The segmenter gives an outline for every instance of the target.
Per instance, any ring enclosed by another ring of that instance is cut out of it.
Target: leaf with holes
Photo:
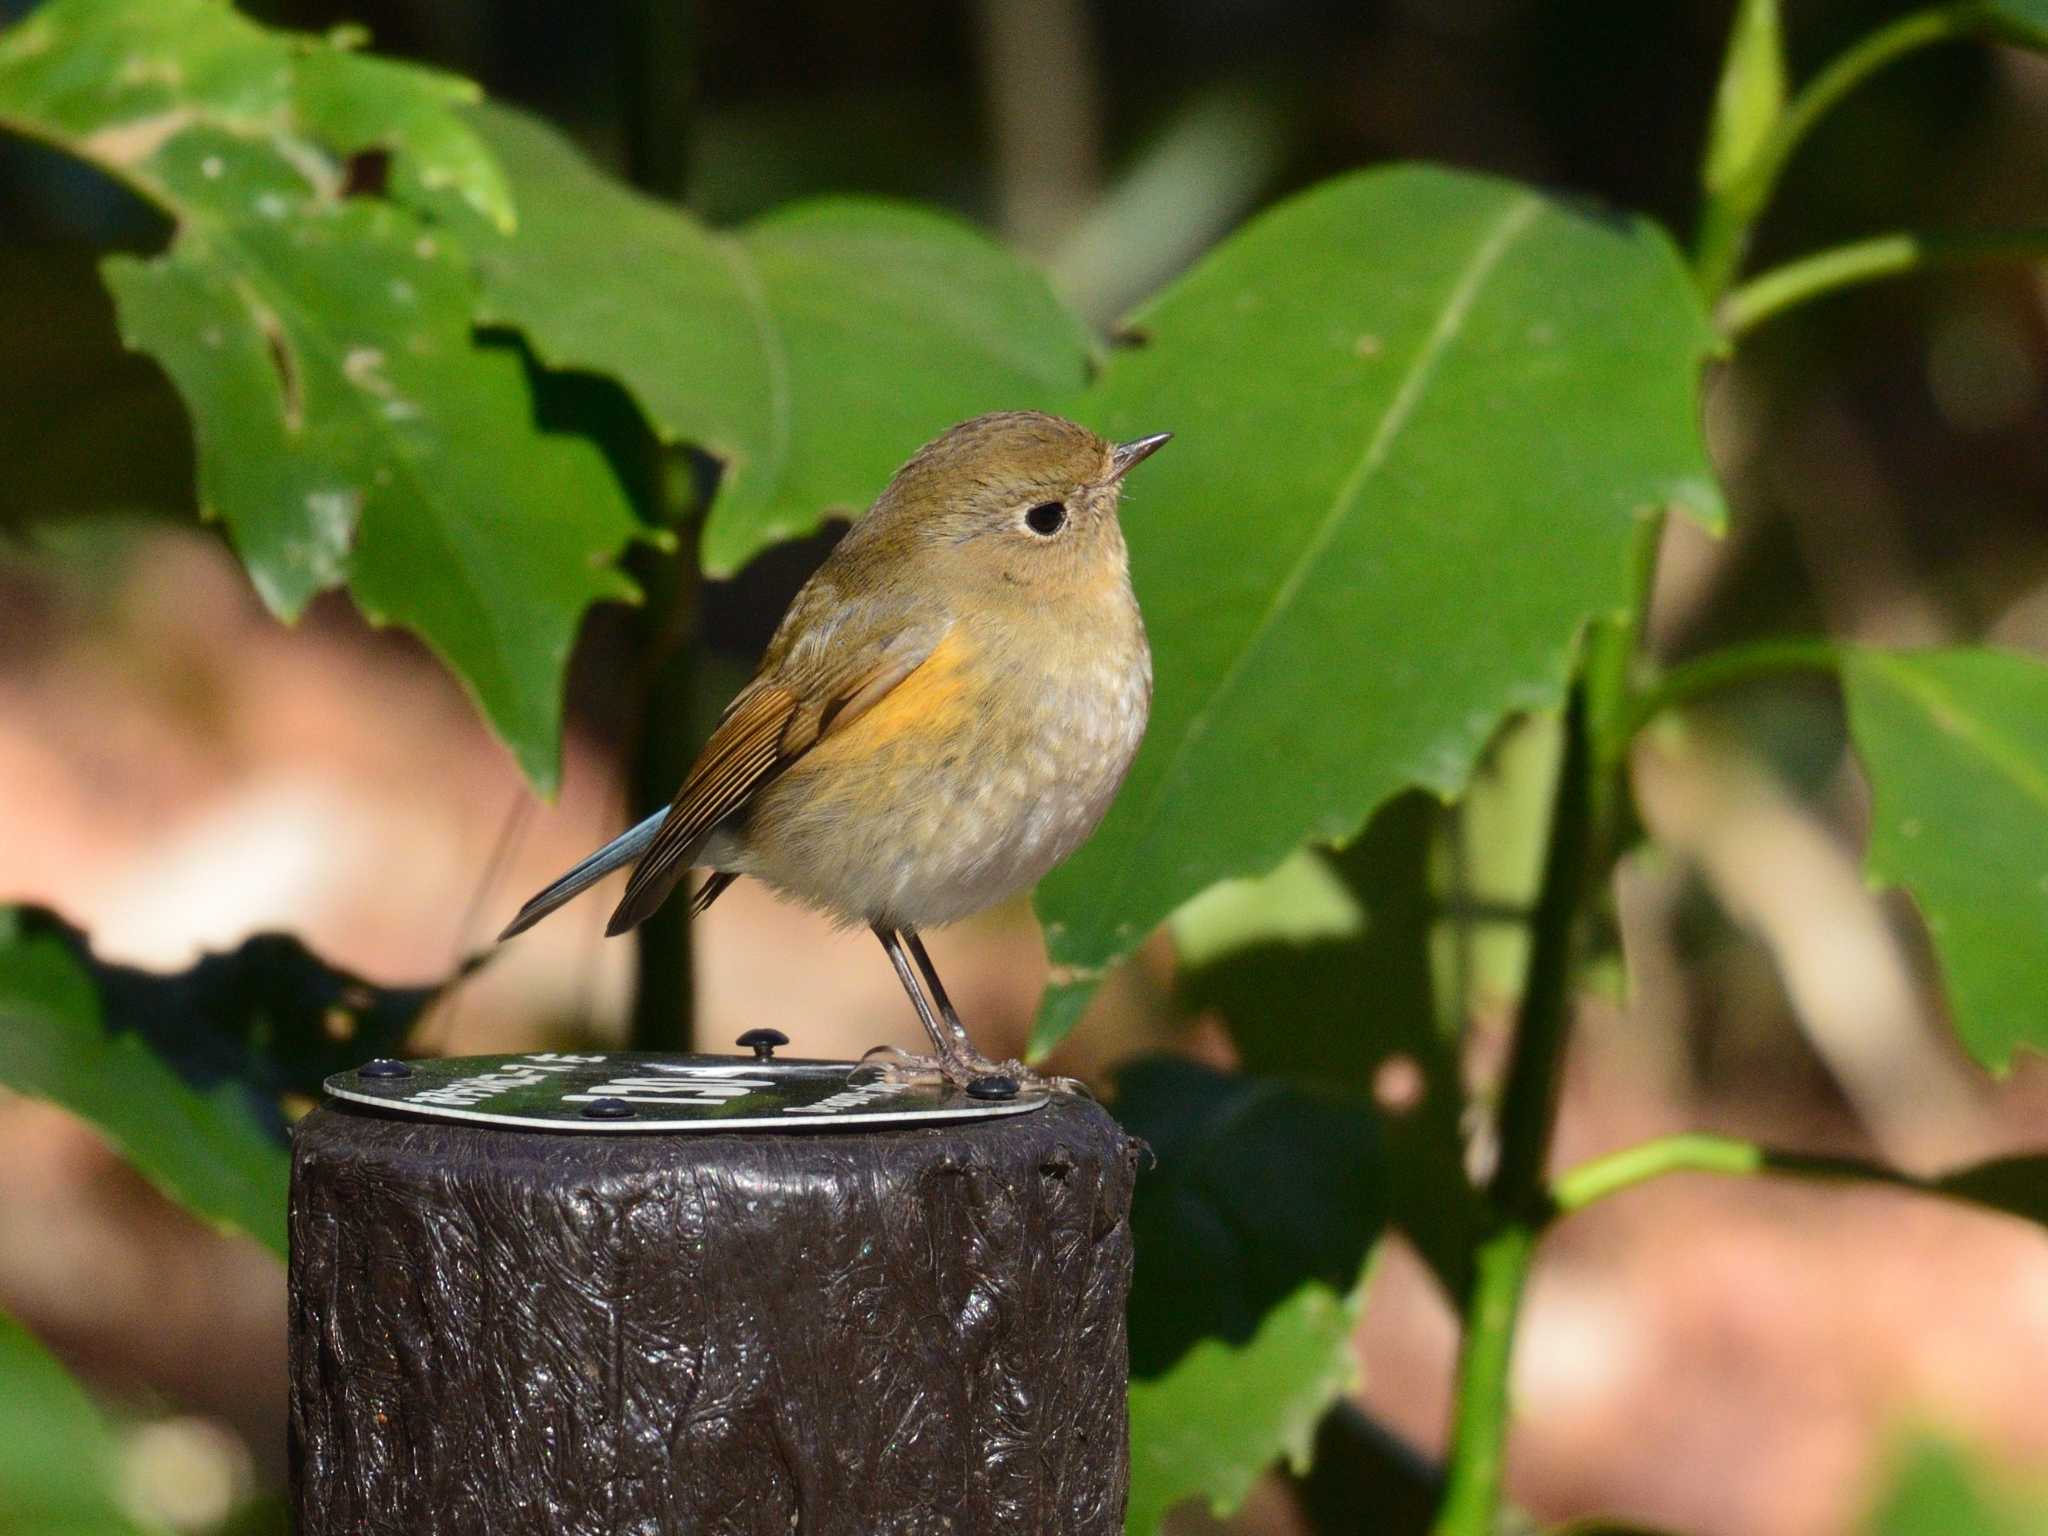
[[[537,786],[552,790],[558,771],[562,679],[581,615],[593,601],[634,595],[612,560],[641,529],[617,477],[593,440],[542,429],[522,357],[513,347],[479,344],[472,331],[473,281],[465,257],[422,216],[462,209],[496,238],[513,225],[512,203],[496,159],[456,103],[476,96],[467,82],[259,26],[214,0],[55,0],[0,37],[0,124],[45,138],[121,180],[177,221],[170,250],[151,262],[116,256],[105,265],[125,340],[163,365],[195,421],[201,510],[223,519],[266,604],[290,620],[319,592],[345,584],[369,618],[413,628],[453,667]],[[372,148],[391,153],[390,200],[343,197],[348,156]]]
[[[313,207],[274,222],[187,225],[165,256],[149,262],[118,256],[105,263],[125,340],[163,364],[195,418],[201,505],[226,521],[259,589],[275,612],[294,617],[315,593],[343,582],[368,617],[413,628],[454,667],[537,785],[552,788],[557,772],[562,680],[583,611],[591,602],[634,592],[608,559],[639,527],[596,443],[539,429],[524,365],[515,350],[476,345],[469,330],[467,274],[448,248],[401,208],[354,201]]]
[[[1408,167],[1333,180],[1258,219],[1134,317],[1142,344],[1117,352],[1083,406],[1089,421],[1114,439],[1171,429],[1177,439],[1136,477],[1124,511],[1135,585],[1153,638],[1157,681],[1150,733],[1118,800],[1097,836],[1040,888],[1038,906],[1067,985],[1050,995],[1033,1044],[1042,1050],[1064,1032],[1102,969],[1187,899],[1217,880],[1267,871],[1306,840],[1349,840],[1376,805],[1410,784],[1454,795],[1505,716],[1558,704],[1581,626],[1630,601],[1629,553],[1645,512],[1675,502],[1712,524],[1721,514],[1699,433],[1698,373],[1714,342],[1695,289],[1666,237],[1650,223],[1571,206],[1500,180]]]
[[[517,328],[550,366],[607,372],[624,382],[664,440],[697,446],[724,461],[725,472],[704,531],[703,562],[712,575],[728,574],[768,544],[812,531],[829,511],[858,512],[916,447],[957,421],[993,409],[1057,406],[1081,389],[1090,346],[1081,324],[1056,302],[1043,276],[961,223],[920,209],[872,202],[828,201],[795,206],[731,232],[717,232],[600,174],[553,129],[500,107],[476,114],[512,182],[522,221],[516,238],[471,237],[483,288],[482,316]]]
[[[399,183],[427,195],[450,191],[498,228],[512,228],[514,212],[503,175],[474,130],[453,108],[478,98],[476,86],[456,76],[353,52],[351,33],[321,38],[264,28],[220,0],[50,0],[0,37],[0,123],[71,150],[115,174],[148,180],[152,152],[179,133],[209,126],[225,136],[224,153],[231,156],[238,141],[266,147],[329,195],[335,190],[346,155],[371,147],[396,153]]]
[[[1911,653],[1852,652],[1843,664],[1851,731],[1875,796],[1867,868],[1874,881],[1906,888],[1924,919],[1940,964],[1953,1023],[1966,1048],[1984,1066],[2003,1072],[2018,1049],[2048,1050],[2048,849],[2048,662],[2006,652],[1960,649]]]

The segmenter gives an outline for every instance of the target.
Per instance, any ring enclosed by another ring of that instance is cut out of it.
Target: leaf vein
[[[1917,703],[1934,723],[1964,745],[1975,749],[1982,759],[2012,782],[2023,794],[2048,808],[2048,774],[2028,756],[2025,750],[1998,734],[1981,715],[1965,712],[1943,688],[1896,657],[1867,652],[1866,658],[1898,691]]]
[[[1527,193],[1509,203],[1478,243],[1451,288],[1441,311],[1352,469],[1341,484],[1331,504],[1213,690],[1187,726],[1137,825],[1132,845],[1142,847],[1194,749],[1210,730],[1220,703],[1233,692],[1269,632],[1292,603],[1410,420],[1448,351],[1460,335],[1488,279],[1543,209],[1543,199]]]
[[[767,450],[760,466],[764,479],[764,496],[782,481],[787,466],[792,430],[793,407],[787,346],[750,251],[737,238],[719,238],[716,243],[733,274],[736,285],[746,303],[761,344],[769,394],[770,428]]]

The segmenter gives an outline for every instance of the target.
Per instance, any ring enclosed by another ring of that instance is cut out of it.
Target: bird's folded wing
[[[921,625],[904,628],[878,646],[846,644],[848,663],[757,676],[732,702],[686,777],[656,838],[639,861],[606,930],[615,936],[637,925],[658,907],[689,867],[698,847],[713,829],[743,808],[754,793],[824,737],[851,724],[930,657],[945,629],[937,625]]]

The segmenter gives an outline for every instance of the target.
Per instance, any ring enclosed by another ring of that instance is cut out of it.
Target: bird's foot
[[[866,1051],[856,1071],[889,1081],[926,1084],[942,1082],[972,1092],[978,1084],[992,1085],[992,1080],[1009,1080],[1020,1091],[1042,1090],[1092,1096],[1082,1080],[1066,1076],[1041,1074],[1016,1059],[995,1062],[969,1049],[943,1054],[914,1054],[888,1044]]]

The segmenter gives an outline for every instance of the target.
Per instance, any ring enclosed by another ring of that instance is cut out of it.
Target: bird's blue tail
[[[613,871],[637,862],[654,840],[670,811],[666,806],[609,843],[598,849],[525,903],[516,916],[498,936],[500,942],[521,933]]]

